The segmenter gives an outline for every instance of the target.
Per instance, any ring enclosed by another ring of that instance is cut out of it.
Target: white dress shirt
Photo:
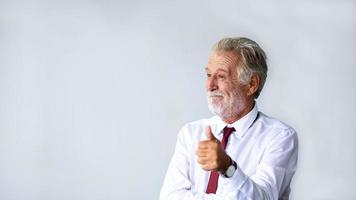
[[[160,195],[160,200],[200,200],[204,199],[239,200],[245,199],[256,200],[285,200],[289,199],[290,187],[291,180],[296,170],[298,151],[298,142],[297,135],[294,129],[289,126],[258,111],[256,102],[254,108],[245,116],[232,124],[225,124],[220,118],[216,116],[209,119],[202,119],[185,125],[180,131],[178,135],[175,151],[168,168]],[[197,160],[196,151],[199,141],[206,140],[205,127],[210,125],[214,135],[221,141],[223,130],[225,126],[234,127],[236,131],[230,136],[226,147],[226,153],[237,163],[238,167],[233,176],[229,178],[219,177],[216,194],[206,194],[207,185],[209,180],[210,172],[203,170]]]

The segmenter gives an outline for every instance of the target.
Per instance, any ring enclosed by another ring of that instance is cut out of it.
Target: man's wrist
[[[232,158],[228,156],[229,163],[225,169],[219,172],[220,174],[226,178],[228,178],[232,177],[237,169],[237,166],[236,162],[231,159]]]
[[[219,169],[218,170],[219,173],[224,174],[228,168],[232,163],[232,160],[229,155],[226,154],[226,156],[223,161],[222,163],[222,167]]]

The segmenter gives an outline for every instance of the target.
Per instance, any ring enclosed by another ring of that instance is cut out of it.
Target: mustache
[[[225,96],[224,93],[223,93],[220,91],[208,91],[207,94],[208,97],[224,97]]]

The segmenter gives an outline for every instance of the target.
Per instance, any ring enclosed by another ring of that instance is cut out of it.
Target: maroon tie
[[[209,180],[206,192],[208,194],[212,193],[215,194],[217,189],[219,175],[218,172],[214,171],[211,171]],[[233,128],[225,127],[224,130],[223,134],[223,138],[221,142],[221,144],[224,150],[226,149],[227,142],[229,137],[234,130],[235,132],[235,129]]]

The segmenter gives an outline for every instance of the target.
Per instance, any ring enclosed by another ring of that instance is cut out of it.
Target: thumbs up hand
[[[211,130],[211,127],[209,126],[208,125],[205,129],[205,133],[208,140],[217,140],[213,134]]]
[[[211,130],[210,126],[207,126],[205,132],[207,139],[208,140],[200,141],[198,144],[198,149],[196,150],[197,160],[204,170],[209,171],[218,171],[225,172],[230,164],[230,158],[225,152],[220,142],[213,134]]]

